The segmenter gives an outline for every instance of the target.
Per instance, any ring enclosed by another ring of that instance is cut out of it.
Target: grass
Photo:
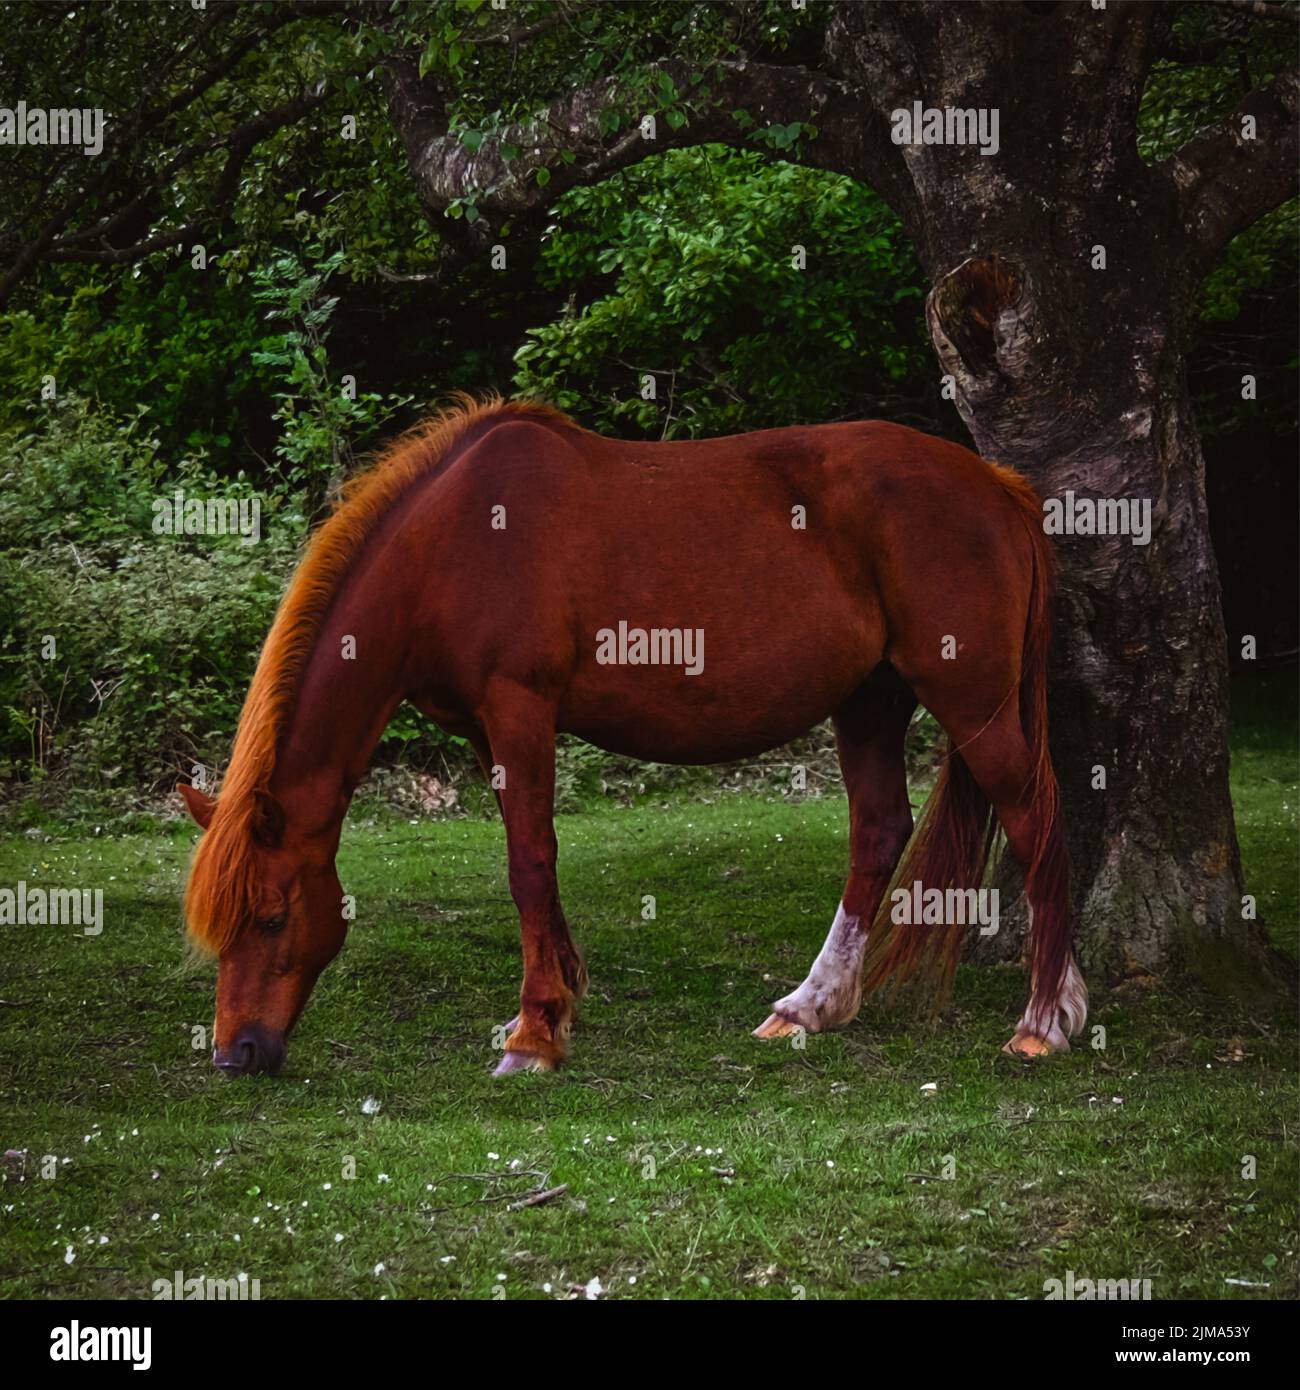
[[[667,1298],[915,1297],[1040,1298],[1048,1277],[1151,1278],[1155,1298],[1296,1296],[1296,1038],[1292,1024],[1187,994],[1099,993],[1090,1023],[1105,1028],[1105,1043],[1035,1067],[998,1054],[1022,1001],[1017,971],[962,968],[956,1002],[935,1030],[868,1008],[846,1033],[808,1039],[804,1050],[749,1038],[771,1000],[802,978],[836,906],[846,854],[845,803],[833,795],[796,804],[741,794],[706,803],[669,799],[560,817],[562,890],[594,978],[563,1074],[492,1080],[492,1029],[512,1013],[520,965],[499,824],[473,820],[412,824],[375,817],[347,829],[339,869],[360,913],[347,949],[319,984],[279,1080],[221,1081],[191,1039],[211,1021],[213,969],[184,966],[176,904],[193,835],[180,825],[151,834],[57,833],[0,838],[0,881],[104,887],[105,930],[91,939],[70,928],[6,927],[0,1013],[0,1147],[27,1152],[0,1165],[0,1289],[9,1297],[143,1297],[172,1274],[257,1278],[262,1297],[570,1297]],[[1238,733],[1233,781],[1248,882],[1282,942],[1294,942],[1297,918],[1294,730],[1259,719]],[[542,1206],[513,1210],[519,1197],[566,1183],[567,1193]],[[641,919],[643,894],[656,896],[656,920]]]

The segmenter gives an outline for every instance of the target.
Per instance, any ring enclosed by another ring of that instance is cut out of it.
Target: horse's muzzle
[[[284,1038],[259,1024],[253,1024],[242,1027],[229,1048],[213,1047],[213,1065],[227,1076],[232,1077],[262,1073],[278,1075],[283,1065],[286,1051]]]

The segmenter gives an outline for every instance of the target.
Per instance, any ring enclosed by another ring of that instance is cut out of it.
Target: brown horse
[[[840,1028],[854,1018],[866,988],[917,978],[945,988],[970,929],[960,913],[908,923],[899,907],[932,891],[980,887],[996,819],[1024,870],[1032,922],[1030,1003],[1009,1046],[1028,1055],[1064,1048],[1085,1019],[1086,995],[1070,949],[1066,859],[1055,778],[1047,750],[1045,682],[1052,555],[1030,485],[956,445],[881,421],[780,429],[702,442],[629,443],[597,437],[541,404],[466,401],[401,440],[353,486],[310,544],[261,653],[219,799],[179,788],[204,834],[194,858],[185,904],[194,943],[219,955],[214,1063],[228,1074],[279,1070],[290,1030],[347,932],[334,860],[349,799],[395,709],[404,699],[471,743],[497,791],[507,837],[510,890],[520,915],[524,972],[520,1004],[498,1072],[558,1066],[588,976],[558,900],[553,815],[555,734],[565,730],[603,748],[651,761],[700,764],[744,758],[779,745],[831,717],[850,804],[851,872],[829,935],[804,984],[775,1004],[758,1037]],[[919,700],[950,736],[951,750],[915,837],[905,782],[903,735]]]

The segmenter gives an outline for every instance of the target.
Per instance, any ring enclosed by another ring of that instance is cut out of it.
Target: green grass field
[[[998,1054],[1022,1003],[1017,971],[962,968],[955,1003],[935,1030],[868,1008],[847,1033],[809,1038],[805,1050],[748,1036],[815,955],[838,899],[846,856],[846,805],[840,796],[793,803],[732,794],[712,801],[673,799],[560,817],[561,887],[593,976],[566,1071],[492,1080],[492,1029],[513,1013],[520,963],[499,824],[482,819],[417,824],[362,816],[346,830],[339,870],[360,911],[348,948],[319,984],[279,1080],[223,1081],[191,1039],[211,1018],[214,968],[185,964],[177,910],[191,829],[123,835],[52,829],[0,838],[0,882],[105,888],[105,930],[91,939],[68,927],[5,927],[0,992],[0,1146],[8,1150],[0,1193],[0,1288],[7,1297],[144,1297],[172,1275],[258,1279],[261,1297],[911,1297],[1042,1298],[1046,1278],[1150,1278],[1154,1297],[1287,1298],[1296,1296],[1296,1036],[1291,1023],[1185,993],[1093,993],[1106,1044],[1033,1066]],[[1249,884],[1281,943],[1294,943],[1297,918],[1296,750],[1285,725],[1254,723],[1238,737],[1233,773]],[[516,1210],[519,1198],[566,1183],[568,1192],[543,1205]],[[644,893],[657,897],[657,920],[641,920]]]

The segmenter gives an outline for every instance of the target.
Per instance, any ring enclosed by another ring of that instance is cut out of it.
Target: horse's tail
[[[996,828],[991,805],[959,753],[950,748],[941,766],[937,781],[881,903],[870,932],[864,966],[864,990],[870,992],[888,986],[888,992],[915,981],[937,1012],[949,993],[967,929],[965,925],[923,926],[894,922],[892,912],[896,891],[911,895],[912,885],[919,882],[925,889],[978,888],[982,882]]]
[[[1036,830],[1025,875],[1025,895],[1031,907],[1027,953],[1031,982],[1029,1005],[1019,1026],[1061,1050],[1069,1046],[1066,1036],[1081,1031],[1087,1015],[1087,989],[1073,959],[1070,899],[1070,868],[1058,785],[1049,750],[1047,696],[1052,594],[1055,580],[1055,555],[1042,525],[1042,512],[1036,496],[1018,474],[1012,487],[1022,505],[1033,553],[1033,573],[1021,666],[1020,722],[1032,761],[1032,822]],[[1009,470],[998,470],[1005,482]],[[1064,1034],[1059,1023],[1064,1016]]]
[[[1060,1009],[1066,1013],[1068,1032],[1077,1032],[1086,1017],[1086,991],[1072,961],[1068,861],[1057,783],[1048,747],[1047,670],[1055,557],[1042,527],[1039,503],[1028,482],[1008,469],[996,468],[997,477],[1021,511],[1031,548],[1031,579],[1021,657],[1018,716],[1031,761],[1031,808],[1035,833],[1025,874],[1025,891],[1033,910],[1028,948],[1032,985],[1030,1003],[1022,1025],[1058,1046],[1064,1044],[1057,1021]],[[864,986],[868,991],[917,982],[938,1009],[949,993],[969,924],[955,923],[927,929],[893,922],[891,911],[896,889],[910,890],[913,883],[942,890],[980,887],[998,826],[991,805],[958,750],[949,746],[935,787],[877,913],[866,953]]]

